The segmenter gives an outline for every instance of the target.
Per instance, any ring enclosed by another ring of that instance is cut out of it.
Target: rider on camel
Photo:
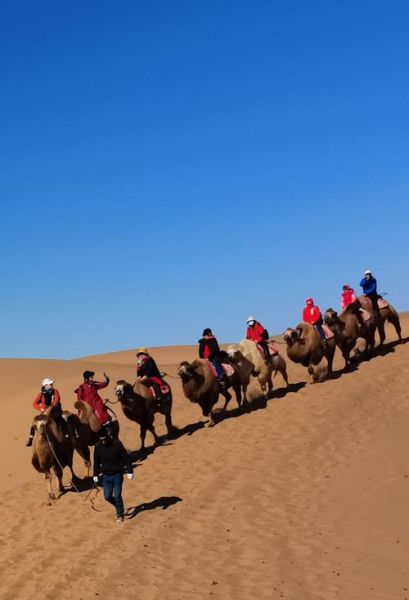
[[[263,327],[261,323],[256,320],[254,316],[249,316],[246,321],[247,324],[246,339],[254,342],[260,346],[263,352],[264,358],[266,364],[272,364],[272,361],[268,345],[268,341],[269,335],[267,329]]]
[[[137,362],[137,379],[148,384],[152,388],[155,399],[158,405],[159,406],[164,397],[169,393],[169,388],[163,379],[162,375],[158,368],[154,359],[149,354],[146,348],[141,348],[136,352]]]
[[[357,301],[357,297],[353,289],[347,284],[343,285],[343,289],[341,297],[341,306],[344,311],[349,305],[350,305],[356,302]]]
[[[220,356],[220,349],[216,338],[213,334],[211,328],[205,328],[203,331],[202,338],[198,340],[199,346],[199,357],[202,359],[206,359],[212,363],[216,371],[218,380],[221,385],[225,387],[226,381],[226,375],[221,363]]]
[[[380,317],[380,312],[378,304],[378,300],[380,297],[377,291],[377,281],[373,276],[370,270],[366,270],[364,274],[364,278],[361,280],[360,285],[363,289],[363,293],[366,297],[370,299],[373,309],[373,313],[375,317]]]
[[[317,330],[322,341],[325,346],[326,340],[325,334],[323,328],[323,318],[319,307],[313,303],[314,301],[312,297],[306,299],[306,305],[303,311],[302,317],[304,322],[312,324]]]
[[[33,402],[33,408],[44,414],[48,408],[52,406],[56,407],[54,412],[57,425],[59,426],[65,438],[70,438],[67,422],[63,416],[61,404],[60,392],[54,388],[54,380],[48,378],[44,378],[41,385],[41,391],[36,396]],[[35,430],[34,424],[30,429],[29,439],[26,445],[28,447],[32,446]]]
[[[111,422],[111,417],[102,399],[98,394],[98,390],[105,388],[109,385],[110,380],[108,376],[105,372],[103,373],[105,381],[101,382],[94,381],[95,372],[87,370],[83,372],[83,382],[75,391],[78,400],[88,403],[94,411],[98,419],[109,435],[112,435],[110,424]]]

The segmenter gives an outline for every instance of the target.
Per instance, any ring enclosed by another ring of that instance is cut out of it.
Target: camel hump
[[[79,410],[79,419],[82,424],[88,425],[93,432],[97,432],[101,429],[102,425],[91,406],[88,403],[81,400],[77,400],[74,404],[74,407]]]

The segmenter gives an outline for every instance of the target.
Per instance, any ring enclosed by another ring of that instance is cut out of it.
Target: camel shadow
[[[155,452],[158,447],[171,446],[174,441],[185,435],[191,435],[205,426],[205,421],[198,421],[198,422],[185,425],[183,428],[179,428],[175,427],[171,434],[166,434],[159,437],[158,441],[143,450],[132,450],[128,451],[129,456],[132,463],[135,463],[144,461]]]
[[[213,418],[215,425],[225,420],[238,417],[244,414],[247,414],[259,410],[265,409],[270,401],[284,398],[289,393],[296,393],[306,385],[306,382],[291,383],[285,388],[279,388],[273,391],[269,398],[262,396],[253,399],[240,407],[224,412],[221,410],[213,413]]]
[[[125,519],[131,519],[137,516],[141,512],[149,510],[153,510],[157,508],[162,508],[162,510],[165,510],[171,506],[183,500],[181,497],[175,496],[164,496],[150,502],[146,502],[138,505],[134,507],[130,507],[126,510],[125,515]]]

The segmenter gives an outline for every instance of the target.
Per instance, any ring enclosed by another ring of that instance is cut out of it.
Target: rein
[[[71,481],[72,486],[75,490],[80,496],[84,505],[88,500],[90,500],[91,508],[98,512],[102,512],[95,507],[94,503],[99,492],[98,485],[94,482],[92,487],[87,495],[84,499],[81,495],[80,491],[73,481]],[[52,453],[56,461],[63,472],[64,468],[61,463],[55,451],[52,443],[48,434],[47,427],[45,425],[44,430],[45,436],[50,447]],[[97,491],[94,497],[90,498],[90,496],[93,491]]]

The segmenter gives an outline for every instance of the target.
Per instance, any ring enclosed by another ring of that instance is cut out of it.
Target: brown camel
[[[345,361],[344,371],[348,370],[351,364],[350,353],[354,348],[359,337],[362,337],[366,341],[365,352],[373,350],[375,342],[375,322],[373,318],[369,319],[364,325],[358,316],[354,308],[351,304],[339,315],[334,309],[330,308],[325,311],[324,316],[324,322],[334,334],[336,343],[340,350]]]
[[[380,339],[380,346],[385,342],[385,322],[388,321],[394,326],[400,343],[402,342],[400,319],[396,309],[389,303],[385,302],[386,306],[382,306],[382,298],[377,303],[381,305],[379,308],[379,317],[375,317],[376,327],[378,331]],[[358,299],[363,309],[367,311],[373,316],[374,316],[372,303],[368,297],[362,294]]]
[[[333,360],[336,346],[335,337],[328,339],[324,346],[314,326],[308,323],[300,323],[295,329],[289,328],[284,332],[283,337],[287,345],[287,355],[294,363],[299,363],[308,368],[312,383],[316,382],[316,377],[314,373],[314,367],[325,357],[328,365],[327,372],[328,376],[331,377]]]
[[[65,438],[55,419],[57,415],[55,406],[51,406],[46,412],[34,418],[33,423],[35,430],[33,445],[32,465],[38,472],[43,473],[47,482],[48,490],[48,499],[51,501],[57,498],[52,488],[52,470],[58,481],[58,488],[60,496],[64,492],[63,477],[63,468],[68,467],[71,472],[72,480],[76,479],[72,466],[74,449],[71,439]]]
[[[202,410],[203,416],[210,416],[209,426],[215,425],[212,409],[217,402],[220,394],[225,398],[225,402],[222,411],[224,411],[232,397],[228,390],[231,386],[234,390],[238,406],[241,407],[241,383],[240,376],[236,367],[232,365],[234,370],[232,376],[226,376],[227,385],[223,386],[214,375],[208,361],[203,359],[195,359],[191,364],[186,361],[181,362],[178,371],[178,375],[181,379],[184,394],[191,402],[199,404]]]
[[[157,402],[154,398],[150,389],[144,383],[137,381],[132,385],[124,380],[120,380],[116,382],[115,391],[118,400],[121,404],[122,410],[125,416],[129,419],[136,422],[140,425],[141,451],[145,450],[145,440],[147,429],[151,432],[154,437],[156,443],[160,440],[155,431],[154,424],[154,415],[157,410]],[[169,419],[165,422],[168,426],[168,433],[172,432],[173,426]]]

